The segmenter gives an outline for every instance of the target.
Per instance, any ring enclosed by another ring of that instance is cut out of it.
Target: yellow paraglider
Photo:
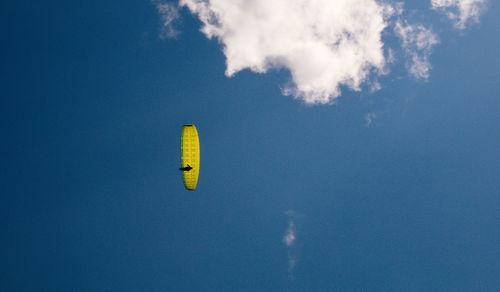
[[[194,125],[185,125],[182,127],[181,140],[181,168],[183,179],[184,185],[187,190],[195,190],[197,183],[199,174],[200,162],[200,149],[199,142],[198,133]]]

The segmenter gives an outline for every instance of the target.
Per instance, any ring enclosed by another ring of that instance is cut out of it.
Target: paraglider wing
[[[185,125],[182,127],[181,140],[181,168],[184,185],[187,190],[195,190],[197,183],[199,174],[200,162],[200,149],[199,142],[198,133],[194,125]]]

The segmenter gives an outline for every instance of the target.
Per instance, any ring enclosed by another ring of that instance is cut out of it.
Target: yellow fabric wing
[[[196,188],[199,174],[200,162],[200,149],[198,133],[194,125],[184,125],[182,129],[181,140],[181,167],[187,167],[189,166],[193,168],[188,171],[182,171],[184,185],[186,189],[190,190],[194,190]]]

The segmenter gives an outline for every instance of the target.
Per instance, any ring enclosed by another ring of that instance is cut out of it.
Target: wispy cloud
[[[294,252],[294,246],[297,239],[296,230],[294,221],[295,217],[295,212],[292,210],[290,210],[285,213],[288,218],[288,226],[282,240],[285,245],[286,245],[288,254],[288,268],[289,276],[293,278],[293,273],[297,263],[298,259]]]
[[[296,239],[295,230],[293,219],[290,219],[287,231],[283,238],[283,242],[285,243],[287,247],[291,247],[294,243]]]
[[[433,9],[441,11],[445,13],[454,23],[456,27],[460,29],[464,29],[468,23],[475,22],[477,23],[479,21],[479,17],[485,7],[486,0],[431,0],[431,4]]]
[[[365,127],[370,127],[373,122],[377,117],[377,114],[374,112],[370,112],[365,114]]]
[[[406,65],[411,75],[418,79],[427,79],[429,76],[429,72],[431,68],[430,58],[433,46],[439,43],[437,35],[433,33],[431,29],[421,24],[415,24],[411,25],[406,22],[408,21],[398,20],[395,25],[394,31],[401,40],[403,49],[408,58]]]
[[[173,38],[177,37],[180,32],[175,28],[176,22],[180,19],[179,8],[177,4],[171,2],[167,2],[160,0],[154,0],[152,1],[156,8],[161,20],[161,25],[159,38],[163,39],[168,38]]]

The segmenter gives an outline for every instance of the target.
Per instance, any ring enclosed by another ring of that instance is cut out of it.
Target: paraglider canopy
[[[195,126],[191,124],[187,124],[182,127],[181,138],[181,168],[183,180],[184,185],[187,190],[195,190],[197,183],[199,174],[200,162],[200,149],[199,142],[198,133]]]

